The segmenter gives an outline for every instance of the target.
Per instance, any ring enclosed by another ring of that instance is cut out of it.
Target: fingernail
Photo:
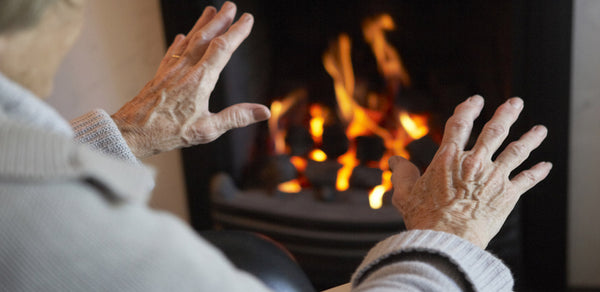
[[[222,9],[223,10],[229,10],[233,9],[234,5],[232,2],[227,1],[223,4]]]
[[[541,125],[538,125],[534,126],[533,130],[537,132],[547,132],[547,128],[545,126]]]
[[[518,109],[523,107],[523,101],[519,98],[513,98],[509,99],[509,102],[513,107]]]
[[[270,112],[268,109],[264,108],[257,108],[252,111],[253,117],[256,121],[262,121],[270,118]]]
[[[204,9],[203,14],[203,15],[209,13],[216,11],[216,8],[212,6],[208,6]]]
[[[473,103],[479,105],[483,103],[483,97],[479,95],[475,95],[471,97],[468,100],[468,101]]]
[[[242,21],[246,22],[250,22],[253,18],[253,16],[252,15],[248,13],[244,13],[241,18]]]

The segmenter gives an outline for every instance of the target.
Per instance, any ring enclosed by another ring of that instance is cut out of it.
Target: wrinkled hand
[[[394,185],[393,203],[402,213],[407,229],[426,229],[447,232],[464,238],[484,249],[492,238],[496,235],[521,195],[546,177],[552,167],[551,163],[541,162],[509,179],[509,174],[528,157],[531,151],[538,147],[547,135],[547,129],[543,126],[535,126],[516,141],[510,144],[492,162],[492,157],[506,138],[510,127],[516,120],[523,107],[523,101],[519,98],[512,98],[498,108],[491,120],[485,125],[473,148],[468,151],[464,150],[472,130],[473,122],[479,115],[483,107],[484,99],[479,96],[474,96],[457,106],[452,117],[447,121],[443,139],[439,149],[425,173],[420,177],[418,169],[408,161],[400,157],[392,157],[389,162],[393,172],[392,181]]]
[[[238,22],[232,24],[237,9],[232,2],[226,2],[219,13],[212,7],[207,7],[187,36],[178,35],[164,57],[154,78],[141,91],[136,97],[121,108],[112,117],[135,155],[140,158],[181,147],[211,142],[230,129],[246,126],[269,118],[270,114],[267,107],[257,104],[244,103],[231,106],[218,113],[211,113],[208,109],[210,95],[214,88],[220,73],[235,50],[250,33],[253,23],[253,17],[249,14],[243,14]]]

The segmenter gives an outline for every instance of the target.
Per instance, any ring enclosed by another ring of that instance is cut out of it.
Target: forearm
[[[389,238],[381,242],[371,250],[352,278],[353,291],[394,291],[415,289],[422,291],[511,291],[513,284],[512,275],[507,267],[497,258],[467,241],[447,233],[431,231],[413,230]]]
[[[132,152],[119,130],[117,126],[108,114],[103,110],[97,109],[83,115],[71,121],[71,125],[75,134],[75,140],[87,145],[92,148],[110,156],[134,163],[138,163],[137,159]]]

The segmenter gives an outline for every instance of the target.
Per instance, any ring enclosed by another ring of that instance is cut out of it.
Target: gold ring
[[[179,58],[182,56],[173,54],[172,56],[171,54],[171,57],[175,58]]]

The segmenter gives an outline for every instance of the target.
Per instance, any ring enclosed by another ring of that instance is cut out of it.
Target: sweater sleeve
[[[509,269],[496,257],[465,240],[450,234],[427,230],[412,230],[391,237],[377,244],[368,254],[356,271],[352,278],[353,291],[375,291],[379,292],[388,291],[512,291],[514,282]]]
[[[75,119],[70,122],[75,135],[75,140],[87,145],[93,149],[110,156],[136,164],[139,162],[130,149],[120,132],[117,126],[109,115],[103,110],[97,109]]]

